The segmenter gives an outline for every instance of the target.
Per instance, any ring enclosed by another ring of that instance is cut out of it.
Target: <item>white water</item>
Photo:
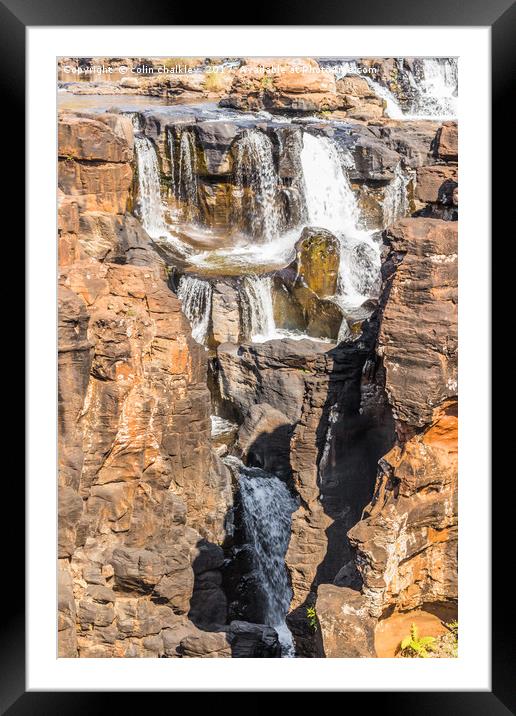
[[[361,226],[360,210],[345,169],[353,161],[348,151],[339,150],[334,141],[324,136],[315,136],[305,131],[303,138],[303,146],[301,158],[305,187],[305,197],[308,216],[308,225],[327,229],[336,235],[340,242],[340,258],[337,296],[333,297],[344,307],[353,307],[358,306],[375,294],[379,277],[380,265],[380,247],[372,238],[372,234]]]
[[[383,205],[383,222],[385,227],[392,225],[398,219],[407,215],[409,206],[407,187],[411,177],[404,170],[399,162],[394,173],[394,177],[386,188]]]
[[[180,281],[177,294],[182,303],[182,308],[191,325],[193,338],[199,343],[205,344],[207,338],[211,314],[212,292],[212,287],[210,283],[192,276],[183,276]]]
[[[262,277],[250,275],[243,278],[240,292],[242,327],[243,334],[253,342],[262,342],[279,337],[276,328],[274,317],[272,297],[272,280],[269,276]]]
[[[403,63],[399,63],[398,71],[404,74],[406,80],[412,89],[414,98],[410,107],[403,109],[394,93],[374,79],[368,73],[361,73],[357,63],[352,61],[341,63],[339,71],[335,74],[337,78],[349,75],[357,75],[365,79],[378,97],[386,101],[386,113],[389,118],[396,119],[428,119],[439,120],[454,119],[457,115],[458,74],[456,58],[421,58],[416,60],[416,74],[403,67]]]
[[[153,144],[147,137],[135,133],[134,138],[138,171],[138,190],[137,205],[142,224],[149,236],[154,239],[164,239],[172,243],[181,255],[187,256],[191,250],[170,231],[165,218],[165,207],[161,197],[159,166],[156,151]],[[138,130],[138,115],[134,114],[132,118],[134,129]]]
[[[195,138],[193,131],[189,129],[186,129],[181,132],[179,143],[179,155],[177,165],[177,191],[179,196],[185,203],[185,218],[189,220],[193,219],[195,215],[195,210],[198,205],[197,161],[196,157]]]
[[[232,422],[228,420],[215,415],[210,415],[211,423],[211,438],[218,438],[228,434],[234,432],[238,429],[238,424]]]
[[[169,238],[169,232],[165,222],[160,185],[158,160],[153,144],[147,137],[135,135],[134,139],[136,151],[138,171],[138,206],[143,226],[151,238]]]
[[[409,79],[414,91],[415,99],[410,113],[412,117],[422,118],[449,119],[457,117],[457,96],[458,82],[457,63],[454,58],[422,58],[418,63],[421,76],[417,78],[410,74]]]
[[[244,130],[242,135],[235,143],[233,147],[234,155],[234,170],[235,190],[233,196],[235,207],[235,220],[240,223],[244,219],[245,227],[251,234],[253,238],[267,242],[273,241],[279,234],[280,217],[277,203],[278,181],[273,159],[272,143],[265,133],[255,129]],[[246,195],[246,187],[252,188],[250,195]]]
[[[278,634],[283,657],[295,657],[292,635],[287,626],[285,618],[290,606],[292,594],[285,565],[285,556],[290,539],[291,515],[297,507],[297,503],[283,482],[277,477],[258,468],[249,468],[239,464],[239,484],[246,541],[252,547],[254,571],[264,599],[264,620],[266,624],[273,627]]]

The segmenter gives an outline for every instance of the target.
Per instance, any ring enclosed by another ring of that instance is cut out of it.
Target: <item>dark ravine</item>
[[[457,607],[457,126],[453,120],[386,118],[385,97],[360,77],[323,78],[300,91],[288,76],[268,87],[245,84],[237,67],[218,106],[185,103],[134,111],[61,111],[59,126],[59,654],[68,657],[377,657],[376,632],[394,613]],[[407,110],[425,99],[381,79],[376,80]],[[400,77],[423,70],[396,65]],[[270,570],[277,572],[278,594],[269,585]],[[317,628],[307,619],[307,608],[315,608]],[[274,520],[266,531],[260,521],[266,513]]]

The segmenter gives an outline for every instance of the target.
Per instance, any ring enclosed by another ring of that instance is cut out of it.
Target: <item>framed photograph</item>
[[[169,16],[153,2],[143,9],[91,2],[84,7],[9,1],[0,3],[6,106],[11,107],[9,135],[19,147],[26,109],[28,384],[26,514],[26,600],[18,586],[10,597],[9,630],[2,646],[2,713],[91,713],[103,691],[341,691],[366,693],[394,711],[515,714],[510,633],[491,593],[491,560],[490,367],[491,165],[491,98],[496,122],[512,90],[516,12],[511,4],[458,10],[439,0],[431,6],[393,5],[305,11],[300,25],[285,7],[272,25],[190,25],[186,15]],[[23,559],[12,542],[5,557],[17,574]],[[507,202],[507,184],[492,199]],[[492,152],[497,162],[510,150]]]

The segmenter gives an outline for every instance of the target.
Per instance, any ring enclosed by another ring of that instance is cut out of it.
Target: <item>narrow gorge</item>
[[[168,58],[167,67],[184,66],[189,71],[157,73],[163,59],[61,58],[58,83],[59,437],[58,651],[61,657],[258,658],[391,657],[413,622],[440,635],[457,616],[457,227],[458,223],[457,70],[455,59]],[[62,74],[64,65],[82,69],[94,61],[133,67],[134,74],[101,80],[86,72],[72,82]]]

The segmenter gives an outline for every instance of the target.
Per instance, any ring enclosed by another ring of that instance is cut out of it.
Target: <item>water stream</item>
[[[209,282],[192,276],[185,275],[180,280],[177,293],[182,303],[182,308],[192,327],[192,336],[198,343],[205,344],[208,336],[208,332],[211,316],[212,294],[212,287]]]
[[[289,609],[292,593],[285,564],[285,556],[290,539],[291,515],[297,507],[297,500],[293,498],[285,484],[277,477],[258,468],[246,467],[235,458],[227,458],[239,472],[239,490],[246,541],[252,551],[253,572],[259,588],[262,593],[264,622],[275,629],[278,634],[283,657],[295,657],[292,635],[286,624],[285,618]]]

